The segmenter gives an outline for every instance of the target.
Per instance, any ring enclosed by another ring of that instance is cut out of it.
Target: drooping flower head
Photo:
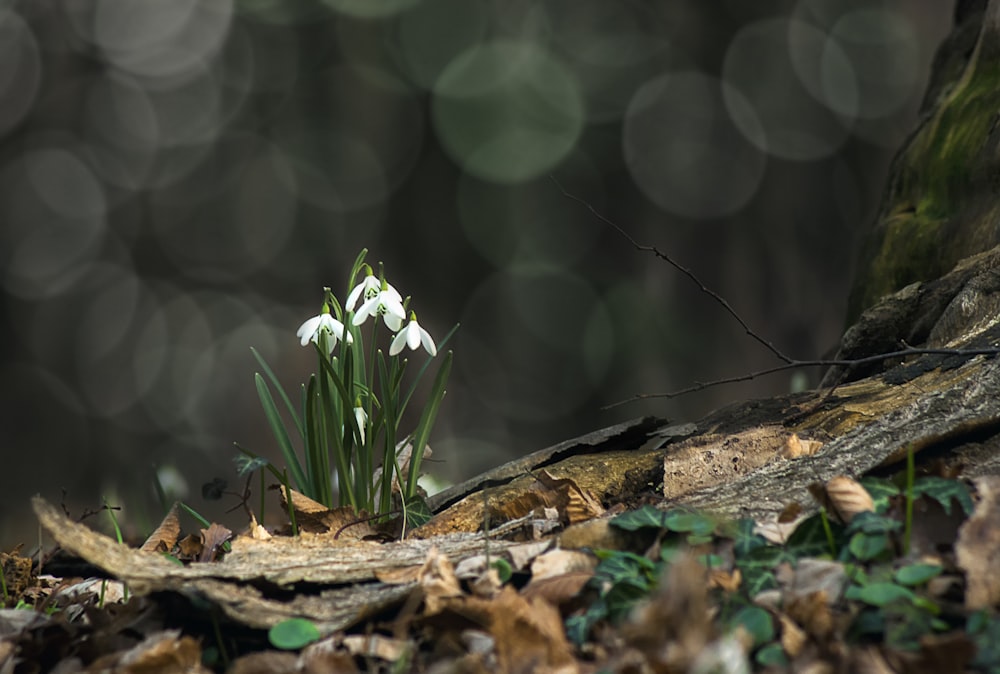
[[[437,350],[434,341],[428,332],[418,324],[415,313],[411,311],[410,321],[404,329],[400,330],[391,343],[389,352],[390,356],[396,355],[403,349],[404,345],[409,347],[411,350],[415,350],[422,345],[431,356],[436,356]]]
[[[340,338],[345,339],[348,344],[353,343],[353,338],[342,323],[331,315],[329,305],[324,304],[322,313],[307,320],[300,326],[297,332],[301,345],[306,346],[310,340],[318,344],[321,332],[325,331],[329,336],[327,343],[330,354]]]
[[[379,284],[378,290],[365,300],[357,311],[352,321],[355,326],[363,324],[369,316],[381,315],[387,327],[394,332],[398,330],[405,319],[405,312],[401,295],[383,278]],[[367,296],[370,290],[363,291]],[[367,277],[364,283],[368,283]],[[349,300],[348,306],[352,305]],[[354,296],[354,291],[350,294]]]

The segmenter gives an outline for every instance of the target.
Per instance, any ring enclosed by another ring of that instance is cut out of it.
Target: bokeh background
[[[856,243],[872,219],[890,159],[912,129],[934,50],[949,28],[953,3],[930,0],[665,1],[541,0],[6,0],[0,4],[0,436],[2,447],[0,545],[33,544],[38,534],[27,501],[34,492],[64,503],[76,514],[110,500],[137,533],[159,517],[153,479],[210,516],[241,526],[242,514],[221,514],[237,501],[205,502],[199,485],[222,476],[238,491],[233,442],[276,458],[254,391],[251,346],[258,348],[292,389],[308,375],[313,357],[294,337],[300,322],[318,311],[323,285],[344,290],[349,263],[366,246],[436,337],[460,321],[451,385],[434,435],[432,473],[452,482],[547,445],[646,413],[687,421],[734,400],[775,394],[815,383],[817,372],[789,373],[673,399],[601,408],[641,392],[667,391],[776,364],[774,359],[682,275],[643,253],[560,193],[549,174],[644,243],[656,245],[690,268],[778,347],[801,359],[822,356],[841,336]]]

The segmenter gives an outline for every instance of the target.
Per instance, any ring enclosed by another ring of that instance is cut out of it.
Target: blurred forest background
[[[36,492],[79,511],[108,501],[126,506],[126,521],[140,530],[159,518],[153,478],[212,517],[236,503],[205,503],[200,484],[222,476],[238,491],[233,441],[277,459],[253,386],[255,346],[294,391],[315,362],[294,336],[301,321],[317,313],[325,284],[344,296],[348,266],[363,246],[402,293],[411,295],[422,324],[439,339],[458,321],[452,381],[432,441],[434,474],[453,482],[544,446],[646,413],[688,421],[731,401],[815,384],[818,372],[785,374],[681,397],[600,409],[639,392],[662,392],[775,364],[774,359],[685,278],[629,243],[559,193],[550,174],[644,243],[656,245],[693,270],[779,348],[801,359],[823,356],[842,334],[857,241],[874,217],[889,161],[913,126],[935,48],[949,28],[953,3],[936,0],[661,1],[615,0],[0,0],[0,428],[3,451],[0,547],[37,538],[27,499]]]

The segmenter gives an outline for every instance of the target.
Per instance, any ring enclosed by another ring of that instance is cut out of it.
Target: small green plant
[[[365,260],[367,251],[362,249],[351,270],[344,304],[326,287],[321,312],[301,325],[297,334],[302,346],[313,345],[317,358],[317,370],[302,387],[300,405],[294,405],[270,367],[256,351],[252,351],[264,371],[255,375],[256,388],[265,414],[296,489],[330,508],[338,504],[384,514],[402,507],[411,526],[427,516],[416,491],[421,463],[443,396],[452,361],[451,351],[439,358],[437,344],[409,309],[409,297],[404,298],[386,279],[381,264],[377,276]],[[412,433],[404,433],[401,424],[417,385],[433,359],[440,361],[426,404]],[[417,350],[422,347],[428,356],[408,387],[403,382],[408,365],[403,349]],[[377,347],[381,323],[392,333],[387,354]],[[244,471],[261,466],[252,453],[242,450],[253,459],[244,462]],[[267,467],[287,488],[288,482],[274,466]],[[454,329],[441,342],[442,346],[453,335]],[[271,390],[276,390],[280,406]]]

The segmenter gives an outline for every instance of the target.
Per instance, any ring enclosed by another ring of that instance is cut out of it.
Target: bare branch
[[[707,294],[729,314],[745,331],[747,335],[762,345],[784,364],[736,376],[728,377],[707,382],[697,382],[687,387],[667,393],[643,393],[603,407],[607,409],[638,400],[654,398],[672,398],[722,385],[752,380],[758,377],[804,367],[852,367],[879,362],[894,358],[921,355],[943,355],[956,356],[995,355],[1000,354],[1000,348],[945,349],[939,348],[917,348],[904,344],[905,348],[895,351],[854,359],[817,359],[801,360],[790,357],[750,327],[747,323],[722,296],[705,286],[694,273],[654,246],[640,244],[625,229],[595,209],[592,204],[566,190],[554,176],[550,175],[552,181],[565,197],[583,206],[598,220],[614,229],[637,250],[650,253],[663,260],[690,279],[703,292]]]

